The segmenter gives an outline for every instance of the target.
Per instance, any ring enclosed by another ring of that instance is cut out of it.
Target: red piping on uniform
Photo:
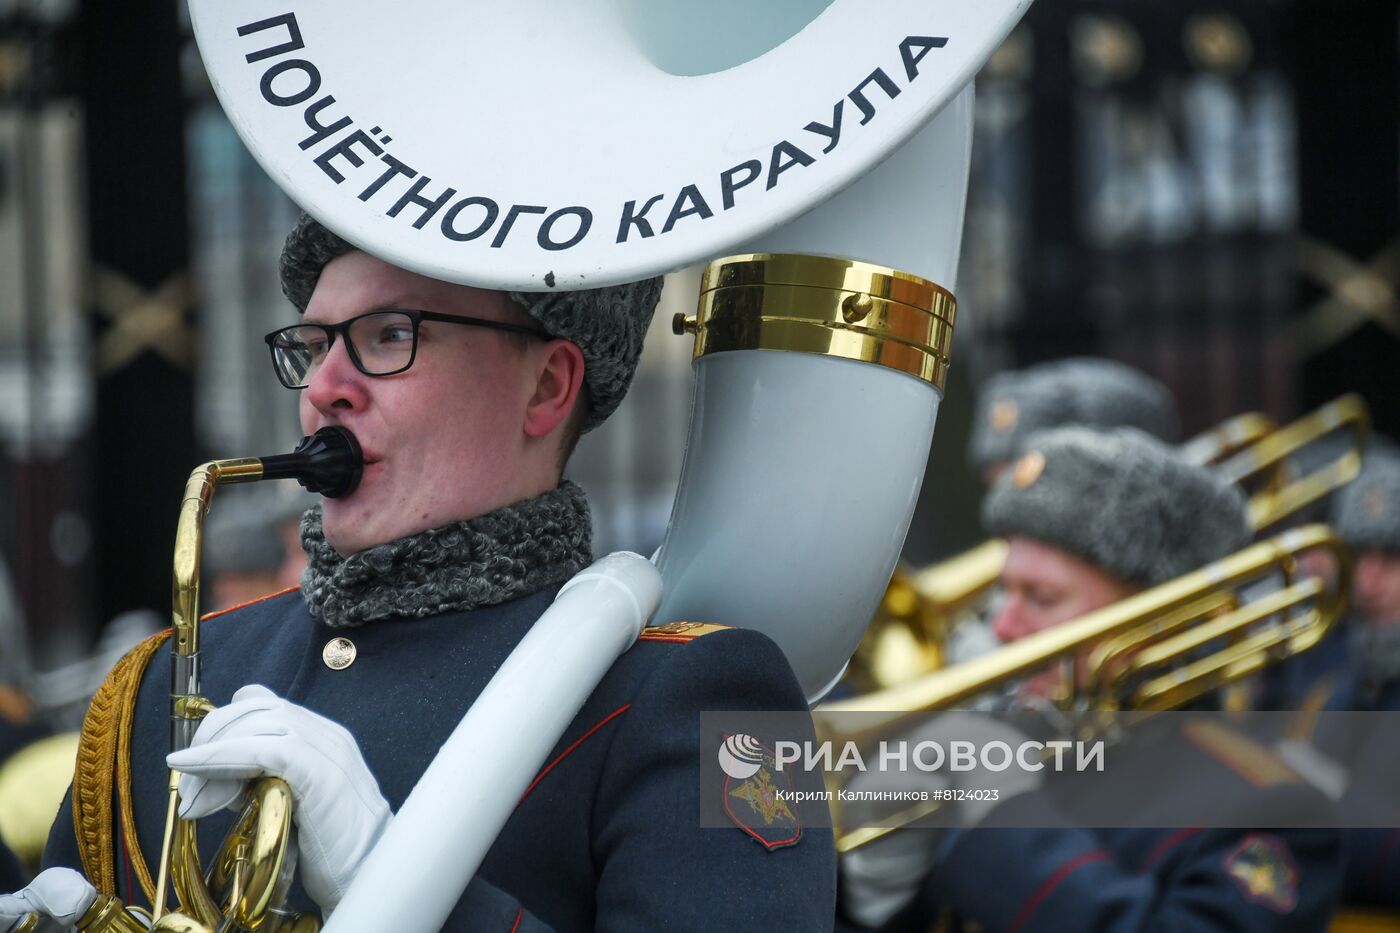
[[[247,607],[265,601],[299,590],[301,586],[297,585],[259,597],[219,610],[209,613],[201,617],[201,621],[206,621]]]
[[[1170,849],[1181,842],[1201,832],[1201,828],[1182,828],[1160,842],[1150,853],[1138,869],[1138,873],[1144,873],[1152,866]]]
[[[646,641],[665,642],[683,644],[688,644],[699,636],[673,635],[640,635],[638,641]]]
[[[1082,853],[1062,865],[1026,902],[1008,929],[1013,933],[1017,933],[1029,919],[1040,904],[1064,878],[1082,865],[1097,861],[1110,861],[1110,854],[1104,849],[1093,849]]]
[[[542,770],[527,788],[520,799],[522,803],[550,771],[556,767],[565,758],[574,751],[585,741],[610,721],[630,709],[630,702],[622,706],[605,717],[587,731],[568,747]]]
[[[523,917],[523,904],[519,908],[513,924],[510,933],[517,933],[518,930]]]

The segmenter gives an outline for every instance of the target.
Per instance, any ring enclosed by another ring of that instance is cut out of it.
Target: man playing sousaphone
[[[267,337],[279,380],[300,393],[300,419],[307,434],[332,424],[353,430],[363,450],[364,476],[355,492],[307,511],[301,530],[309,561],[301,586],[231,610],[206,624],[203,651],[210,659],[202,692],[220,707],[203,721],[190,748],[168,757],[180,778],[181,816],[199,817],[202,842],[211,852],[247,777],[275,773],[291,784],[299,833],[301,887],[292,906],[328,914],[450,731],[564,583],[591,561],[589,508],[579,487],[560,478],[573,443],[617,408],[631,380],[660,289],[659,279],[599,289],[545,294],[491,291],[431,279],[380,261],[305,216],[286,241],[281,282],[303,320]],[[449,930],[706,928],[733,916],[758,929],[816,929],[830,925],[834,910],[834,857],[828,833],[792,825],[780,834],[740,827],[718,831],[699,828],[699,710],[737,708],[806,710],[807,703],[780,649],[756,631],[705,626],[640,638],[596,688],[517,807],[446,926]],[[129,904],[151,903],[165,808],[167,649],[151,641],[113,672],[107,697],[126,691],[126,703],[93,705],[73,794],[54,826],[41,879],[2,907],[6,919],[37,909],[71,924],[96,893],[77,871]],[[121,726],[131,756],[100,757],[101,738]],[[89,789],[116,767],[117,808]],[[481,756],[512,754],[503,748],[481,748]]]

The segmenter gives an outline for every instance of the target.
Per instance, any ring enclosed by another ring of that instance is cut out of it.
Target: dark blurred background
[[[919,564],[977,541],[979,483],[964,454],[974,386],[995,371],[1074,354],[1104,355],[1142,368],[1172,387],[1188,436],[1243,410],[1287,420],[1347,390],[1365,396],[1379,432],[1400,437],[1400,302],[1400,189],[1400,0],[1041,0],[981,75],[952,376],[906,557]],[[185,475],[201,459],[288,450],[298,437],[293,396],[273,380],[260,336],[294,314],[276,286],[275,257],[297,211],[246,153],[212,98],[181,6],[170,0],[123,4],[90,0],[0,0],[0,490],[0,542],[14,597],[0,590],[0,658],[49,670],[89,652],[103,624],[132,609],[168,613],[173,523]],[[653,550],[664,531],[684,446],[690,389],[689,342],[669,335],[670,314],[694,304],[695,270],[672,275],[634,392],[606,428],[586,438],[570,470],[594,502],[597,549]]]

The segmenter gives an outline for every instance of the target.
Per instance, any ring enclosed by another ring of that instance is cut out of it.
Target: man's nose
[[[1024,615],[1024,607],[1018,597],[1007,595],[1000,608],[992,620],[991,627],[994,636],[1002,643],[1012,642],[1024,636],[1027,632],[1027,625]]]
[[[368,378],[355,367],[343,338],[335,341],[313,373],[304,391],[308,402],[316,409],[325,414],[340,414],[363,409],[368,399],[366,382]]]
[[[1383,576],[1383,568],[1382,561],[1375,555],[1368,552],[1359,556],[1356,560],[1353,583],[1354,589],[1360,593],[1368,593],[1374,590]]]

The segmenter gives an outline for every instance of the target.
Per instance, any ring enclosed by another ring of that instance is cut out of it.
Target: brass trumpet
[[[216,931],[267,931],[271,933],[312,933],[320,927],[319,917],[277,914],[289,887],[295,862],[292,828],[292,797],[286,782],[274,777],[250,782],[244,807],[206,874],[198,850],[195,822],[178,818],[178,772],[169,771],[167,814],[150,929],[164,933],[212,933]],[[187,482],[178,520],[174,558],[171,708],[171,749],[188,748],[201,719],[215,708],[200,692],[199,583],[203,526],[214,492],[219,485],[274,479],[296,479],[309,490],[332,498],[348,494],[358,484],[363,467],[362,452],[353,434],[342,427],[327,427],[304,439],[292,454],[212,461],[195,468]],[[97,933],[135,933],[148,930],[144,910],[123,905],[117,898],[101,894],[77,924],[77,929]],[[174,886],[179,911],[167,912],[168,888]],[[32,915],[25,922],[33,925],[38,919]]]
[[[900,731],[931,711],[947,710],[1003,684],[1056,663],[1084,658],[1077,675],[1069,675],[1061,706],[1079,720],[1080,732],[1093,732],[1095,714],[1120,710],[1157,711],[1175,709],[1316,645],[1345,613],[1353,565],[1347,548],[1326,525],[1308,525],[1252,545],[1200,569],[1083,616],[1026,637],[987,654],[876,693],[818,707],[816,714],[819,738],[824,741],[867,743]],[[1316,549],[1330,553],[1337,570],[1330,581],[1298,577],[1297,556]],[[837,831],[837,851],[849,851],[884,836],[898,825]],[[1242,586],[1277,576],[1284,585],[1248,603],[1238,595]],[[843,727],[841,720],[845,713],[860,713],[858,728]],[[897,822],[900,826],[928,814],[921,811]]]
[[[1362,398],[1347,394],[1280,429],[1267,416],[1256,412],[1242,413],[1183,443],[1178,449],[1189,462],[1216,466],[1228,479],[1250,490],[1249,517],[1257,533],[1269,530],[1290,516],[1356,478],[1369,433],[1369,413]],[[851,661],[850,676],[862,690],[878,690],[946,666],[948,636],[988,597],[1004,563],[1006,542],[995,538],[922,570],[901,569],[894,577],[874,621]],[[1304,476],[1292,476],[1289,458],[1328,435],[1349,431],[1351,444],[1334,459]]]

